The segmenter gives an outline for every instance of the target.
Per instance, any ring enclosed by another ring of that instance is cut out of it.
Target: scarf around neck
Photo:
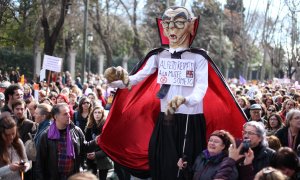
[[[67,138],[66,136],[67,143],[66,141],[67,147],[67,156],[72,157],[74,160],[75,158],[75,156],[74,149],[71,137],[70,130],[70,125],[68,125],[66,130],[66,134]],[[57,127],[55,122],[53,122],[50,126],[48,133],[48,138],[53,140],[57,140],[60,139],[60,133]]]

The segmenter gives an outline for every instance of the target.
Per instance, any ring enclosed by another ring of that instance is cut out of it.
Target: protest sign
[[[44,69],[56,72],[60,72],[61,70],[62,62],[62,58],[54,57],[55,56],[44,55],[43,68]]]
[[[160,84],[181,85],[179,86],[194,86],[194,78],[195,62],[194,60],[184,59],[176,59],[164,58],[160,58],[158,69],[158,75],[157,82]]]

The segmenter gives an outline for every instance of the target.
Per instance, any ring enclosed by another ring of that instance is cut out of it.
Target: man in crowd
[[[7,111],[11,113],[11,114],[13,113],[12,106],[12,102],[16,100],[20,100],[23,99],[23,94],[24,94],[21,87],[17,84],[13,84],[11,85],[6,89],[4,93],[5,97],[5,105],[2,109],[2,112]]]
[[[12,85],[8,86],[4,93],[5,97],[5,104],[3,108],[2,107],[1,112],[5,112],[6,111],[12,114],[13,114],[12,106],[12,102],[14,102],[16,100],[23,100],[23,97],[24,93],[22,87],[18,84],[10,84]],[[31,120],[32,118],[32,117],[28,109],[26,108],[24,112],[24,114],[26,118]]]
[[[71,123],[69,106],[64,103],[60,103],[53,106],[51,113],[54,121],[47,130],[43,132],[40,138],[40,141],[37,147],[37,157],[36,161],[37,165],[37,179],[50,180],[57,180],[55,179],[66,180],[70,176],[78,172],[79,172],[80,166],[88,148],[94,148],[96,144],[94,140],[90,142],[85,142],[85,137],[83,133],[80,128]]]
[[[243,129],[243,142],[237,149],[234,143],[229,149],[229,157],[233,159],[234,161],[238,162],[238,168],[240,179],[254,179],[255,174],[264,168],[269,166],[273,159],[275,154],[275,151],[269,148],[266,137],[266,131],[263,124],[255,121],[251,121],[244,124]]]
[[[25,102],[22,100],[16,100],[12,102],[12,105],[13,115],[17,123],[18,131],[19,135],[21,139],[24,143],[28,140],[31,139],[29,134],[31,134],[33,138],[33,136],[35,133],[37,128],[37,124],[26,118],[24,114],[25,108]]]
[[[266,120],[261,117],[262,115],[262,108],[260,104],[252,104],[250,107],[250,116],[249,121],[253,121],[262,122],[260,123],[265,124]]]

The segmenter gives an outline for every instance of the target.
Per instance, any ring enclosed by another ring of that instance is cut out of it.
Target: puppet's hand
[[[114,81],[121,80],[122,80],[123,84],[127,87],[129,88],[127,89],[131,89],[131,88],[129,81],[129,77],[128,73],[125,69],[120,66],[116,67],[111,67],[105,70],[104,75],[105,79],[106,78],[108,83],[110,83]]]
[[[179,106],[185,103],[186,99],[184,97],[180,96],[176,96],[168,103],[166,112],[165,113],[166,115],[173,114],[174,114],[176,110],[177,110]]]

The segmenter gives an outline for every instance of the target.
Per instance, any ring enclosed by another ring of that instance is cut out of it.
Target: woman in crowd
[[[269,148],[273,149],[273,150],[277,151],[281,148],[281,144],[279,139],[275,135],[271,135],[266,137],[268,144]]]
[[[274,135],[279,129],[283,127],[282,119],[281,119],[280,115],[279,115],[275,113],[272,114],[270,114],[269,119],[268,117],[266,127],[267,133],[266,131],[267,135],[267,136]],[[271,108],[270,106],[269,108]]]
[[[266,113],[264,117],[263,118],[263,119],[268,120],[271,114],[276,113],[276,109],[275,105],[271,105],[266,109]]]
[[[53,105],[57,104],[57,98],[58,94],[56,92],[52,91],[50,91],[48,98],[50,99]]]
[[[282,146],[286,146],[291,148],[295,151],[296,151],[298,146],[300,143],[300,110],[296,109],[292,109],[287,113],[286,122],[286,126],[276,132],[278,133],[274,134],[279,138],[280,141]]]
[[[105,107],[106,105],[106,101],[102,93],[102,91],[101,86],[97,86],[96,89],[96,94],[99,100],[101,101],[102,107]]]
[[[93,106],[92,105],[90,99],[86,97],[82,97],[79,101],[78,109],[79,110],[74,113],[74,124],[81,128],[81,129],[84,133],[84,131],[88,121],[88,118],[92,109]]]
[[[15,122],[13,118],[7,113],[2,113],[1,117],[0,118],[0,149],[0,179],[11,180],[21,180],[23,176],[23,172],[28,170],[29,168],[29,163],[27,163],[28,160],[25,152],[25,148],[22,141],[19,138],[17,132],[17,127]]]
[[[112,164],[111,161],[103,151],[98,147],[89,153],[87,155],[87,161],[88,169],[92,171],[95,175],[97,172],[97,168],[99,171],[99,179],[102,180],[106,180],[108,170],[112,168]],[[105,116],[103,107],[99,106],[96,106],[92,111],[89,117],[87,125],[85,131],[85,136],[87,141],[93,140],[96,136],[101,134],[103,126],[105,122],[106,118]]]
[[[97,106],[103,106],[101,101],[99,100],[97,96],[94,92],[90,92],[89,94],[88,92],[88,97],[91,101],[91,102],[94,107]]]
[[[77,110],[78,107],[77,96],[75,93],[70,93],[69,95],[69,99],[70,103],[69,103],[73,110]]]
[[[294,100],[290,99],[286,99],[283,103],[282,110],[281,109],[280,115],[283,121],[284,124],[286,120],[286,116],[288,112],[292,109],[296,107],[296,102]]]
[[[27,84],[26,83],[23,87],[24,91],[23,99],[26,100],[27,99],[31,99],[32,98],[33,100],[32,91],[31,87]]]
[[[263,102],[267,110],[271,105],[272,105],[276,106],[273,104],[275,104],[271,96],[266,96],[266,97]]]
[[[248,105],[248,101],[246,97],[242,96],[241,96],[238,98],[238,102],[241,108],[244,110],[246,109]]]
[[[228,132],[223,130],[217,130],[212,133],[209,138],[207,147],[196,159],[192,169],[194,173],[193,178],[195,180],[199,180],[204,179],[208,180],[215,179],[223,179],[227,177],[233,180],[238,178],[238,173],[235,165],[229,164],[232,161],[228,157],[228,149],[230,144],[234,143],[234,139],[232,135]],[[177,164],[180,170],[187,166],[186,162],[181,158],[180,158]]]

